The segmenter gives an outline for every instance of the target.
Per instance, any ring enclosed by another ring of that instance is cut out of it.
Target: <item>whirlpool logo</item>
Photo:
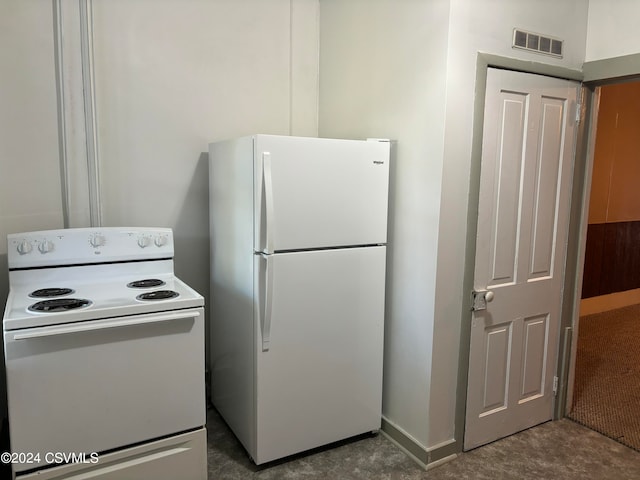
[[[383,165],[385,161],[375,160],[373,162],[374,165]]]

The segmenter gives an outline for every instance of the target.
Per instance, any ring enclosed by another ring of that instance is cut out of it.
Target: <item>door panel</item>
[[[470,449],[551,419],[553,402],[552,387],[557,355],[563,267],[565,256],[575,132],[574,113],[578,83],[553,78],[488,68],[485,105],[474,285],[476,291],[490,290],[494,298],[486,308],[472,313],[466,425],[464,448]]]
[[[342,246],[382,244],[387,242],[388,182],[390,142],[365,141],[258,135],[255,140],[255,158],[256,212],[262,212],[256,217],[255,250],[267,252]]]
[[[561,170],[562,152],[563,145],[558,136],[558,132],[562,131],[565,106],[563,100],[543,97],[542,102],[543,109],[541,118],[540,151],[538,159],[534,197],[535,201],[533,227],[531,266],[529,279],[550,276],[552,272],[554,245],[554,240],[556,236],[556,219],[558,204],[557,197],[559,174]]]
[[[497,148],[501,149],[502,155],[497,166],[500,174],[495,177],[497,198],[491,255],[492,263],[492,284],[500,284],[513,282],[516,268],[516,261],[517,245],[516,241],[519,222],[519,208],[521,165],[518,161],[507,162],[503,160],[522,158],[524,131],[525,124],[524,120],[527,109],[527,97],[523,95],[506,93],[504,97],[501,127]]]
[[[523,320],[524,328],[522,383],[520,402],[527,400],[544,393],[544,379],[546,354],[545,349],[548,342],[547,335],[548,317],[545,315],[539,315]]]
[[[509,372],[509,362],[512,339],[511,328],[511,324],[506,324],[487,329],[485,332],[485,373],[486,377],[485,382],[488,387],[484,391],[484,397],[483,414],[498,409],[505,408],[507,399],[507,391]]]

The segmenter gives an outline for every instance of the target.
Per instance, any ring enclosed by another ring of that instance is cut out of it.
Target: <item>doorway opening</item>
[[[640,351],[633,347],[640,343],[640,249],[636,248],[640,241],[640,196],[637,189],[640,184],[640,138],[636,135],[640,125],[640,80],[598,87],[599,106],[594,127],[595,140],[593,152],[592,180],[588,206],[588,221],[578,333],[576,344],[575,372],[571,402],[567,409],[568,417],[640,452],[640,411],[636,408],[640,397]]]

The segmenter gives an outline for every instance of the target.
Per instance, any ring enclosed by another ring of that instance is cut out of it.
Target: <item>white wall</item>
[[[640,52],[640,36],[637,25],[640,14],[640,3],[636,0],[620,0],[613,2],[605,0],[589,0],[588,25],[586,48],[586,61],[598,60],[633,54]]]
[[[258,132],[306,135],[317,135],[318,57],[318,0],[189,0],[93,0],[96,103],[104,225],[152,225],[174,227],[177,245],[176,271],[204,294],[208,289],[208,245],[207,169],[205,152],[210,141]],[[53,3],[10,0],[0,4],[0,58],[6,67],[0,77],[0,167],[0,298],[4,299],[8,289],[6,274],[6,233],[63,227],[54,46]],[[82,85],[76,81],[80,70],[77,2],[62,0],[66,101],[70,155],[71,226],[86,226],[86,173],[74,171],[83,166],[74,141],[84,135],[83,117],[70,115],[82,110]]]
[[[437,240],[440,205],[445,103],[444,105],[448,1],[395,0],[321,0],[320,5],[320,101],[319,136],[349,138],[391,138],[398,142],[392,165],[389,229],[387,304],[385,339],[383,413],[387,420],[425,446],[428,441],[428,398],[430,381]]]
[[[103,221],[107,225],[168,226],[174,229],[176,248],[175,272],[207,298],[209,287],[208,173],[207,154],[209,142],[236,136],[258,133],[317,135],[317,71],[318,55],[317,4],[316,0],[244,0],[240,2],[229,0],[98,0],[93,2],[96,99]]]
[[[18,0],[0,2],[0,63],[3,71],[0,75],[0,305],[4,305],[8,291],[7,252],[6,236],[10,233],[62,227],[63,221],[58,143],[56,86],[55,67],[53,60],[53,10],[50,2],[25,2]],[[6,402],[4,352],[0,345],[0,417],[6,417]],[[0,448],[9,447],[0,440]]]
[[[0,63],[2,67],[0,79],[0,301],[3,305],[8,291],[6,234],[26,231],[61,227],[63,222],[58,142],[56,80],[54,59],[53,12],[51,2],[26,2],[12,0],[0,2]]]

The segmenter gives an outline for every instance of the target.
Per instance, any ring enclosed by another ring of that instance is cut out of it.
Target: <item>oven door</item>
[[[196,308],[10,331],[4,332],[11,445],[12,452],[31,455],[30,462],[12,465],[17,473],[47,465],[47,453],[99,453],[200,427],[205,424],[204,360],[204,316],[202,308]]]

